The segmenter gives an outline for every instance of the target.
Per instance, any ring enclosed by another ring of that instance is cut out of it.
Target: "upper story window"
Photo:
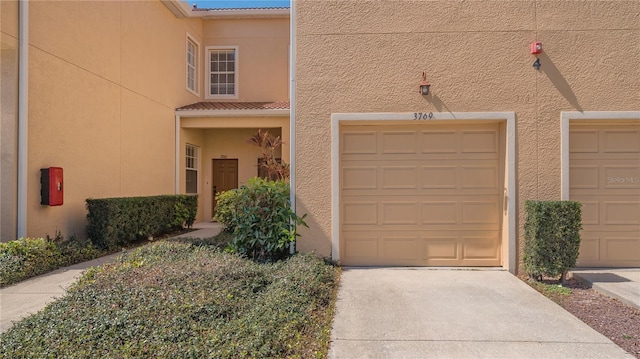
[[[197,95],[198,95],[198,73],[197,75],[199,52],[199,45],[191,36],[187,35],[186,50],[186,88],[190,91]]]
[[[208,69],[208,83],[207,98],[237,98],[238,92],[238,66],[237,59],[238,51],[237,47],[213,47],[207,47]]]

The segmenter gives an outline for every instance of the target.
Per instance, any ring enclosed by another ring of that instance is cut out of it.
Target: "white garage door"
[[[625,267],[629,266],[640,267],[640,122],[614,125],[609,124],[571,124],[569,144],[570,150],[569,160],[570,166],[570,199],[582,202],[583,222],[582,240],[578,262],[578,266],[601,267]]]
[[[340,182],[341,263],[347,265],[470,266],[500,266],[503,180],[502,157],[502,141],[499,124],[495,123],[454,125],[429,123],[416,125],[395,125],[343,126],[340,136]]]

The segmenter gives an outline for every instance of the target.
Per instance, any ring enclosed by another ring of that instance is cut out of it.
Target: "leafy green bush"
[[[168,233],[182,229],[185,225],[190,227],[195,220],[197,209],[197,195],[164,195],[162,196],[118,198],[92,199],[87,199],[88,219],[87,232],[94,244],[102,248],[115,248],[140,239]]]
[[[241,194],[237,189],[230,190],[221,192],[216,195],[216,203],[215,210],[216,208],[214,219],[223,225],[223,232],[232,233],[235,231],[235,224],[236,210]]]
[[[66,240],[58,233],[55,238],[28,238],[0,243],[0,288],[50,271],[60,267],[74,264],[96,258],[105,253],[100,251],[88,241],[82,241],[72,237]]]
[[[525,242],[523,259],[525,272],[531,277],[541,281],[542,276],[556,277],[560,275],[563,282],[568,270],[575,266],[579,252],[580,240],[579,232],[582,228],[581,215],[581,203],[572,201],[525,201],[526,219],[524,227],[525,233]]]
[[[302,358],[325,357],[340,270],[313,255],[296,255],[286,261],[270,264],[259,264],[208,246],[174,241],[162,241],[138,249],[121,257],[117,262],[88,270],[64,297],[47,306],[44,310],[17,323],[0,337],[0,358],[69,358],[90,357],[113,358]]]
[[[296,230],[297,225],[307,225],[304,221],[305,216],[299,217],[292,211],[290,204],[288,183],[281,181],[275,181],[254,177],[245,185],[229,194],[224,194],[218,197],[223,200],[217,203],[216,209],[222,213],[217,217],[227,229],[233,229],[234,238],[229,249],[258,261],[273,260],[285,258],[289,255],[290,244],[294,242],[297,235]]]

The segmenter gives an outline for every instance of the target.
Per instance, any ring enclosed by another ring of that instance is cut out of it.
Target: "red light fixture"
[[[541,53],[542,51],[542,43],[540,42],[532,42],[530,46],[531,51],[531,55],[532,54],[536,55]]]
[[[422,74],[422,81],[421,81],[419,86],[421,95],[425,96],[429,94],[430,87],[430,83],[426,81],[426,72],[423,71]]]

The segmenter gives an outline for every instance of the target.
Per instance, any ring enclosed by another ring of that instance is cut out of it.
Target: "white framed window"
[[[199,95],[198,86],[198,77],[199,57],[199,43],[191,36],[187,33],[186,44],[186,86],[187,90],[188,90],[196,95]]]
[[[186,148],[186,175],[185,173],[186,183],[185,190],[187,194],[198,193],[198,160],[199,148],[196,146],[187,143]]]
[[[234,99],[238,98],[238,46],[232,46],[224,47],[216,46],[210,46],[206,48],[207,58],[207,69],[208,73],[207,80],[207,87],[206,98],[215,99]]]

